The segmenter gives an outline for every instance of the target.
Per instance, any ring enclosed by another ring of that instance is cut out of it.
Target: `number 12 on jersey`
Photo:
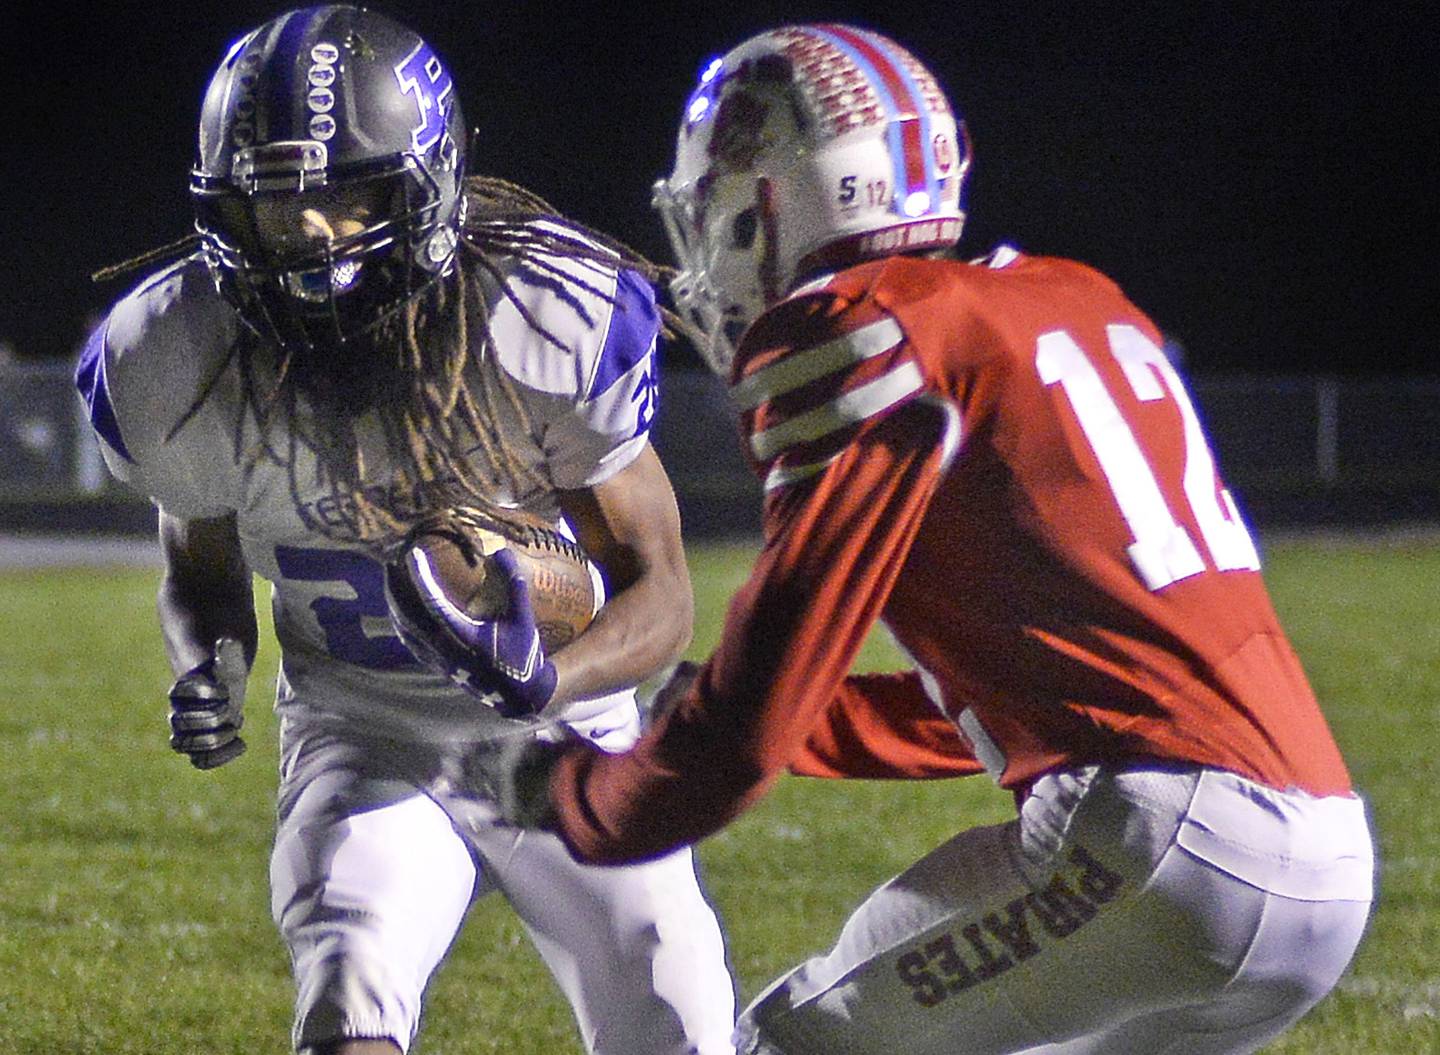
[[[1205,570],[1206,563],[1189,532],[1175,519],[1143,450],[1091,360],[1067,331],[1050,331],[1037,339],[1036,368],[1045,385],[1060,384],[1098,461],[1133,539],[1127,552],[1141,580],[1152,592]],[[1129,323],[1107,325],[1108,343],[1136,398],[1146,403],[1170,397],[1178,407],[1183,424],[1184,444],[1183,491],[1213,566],[1220,570],[1259,570],[1258,553],[1228,491],[1219,484],[1212,455],[1185,387],[1163,352],[1145,333]]]

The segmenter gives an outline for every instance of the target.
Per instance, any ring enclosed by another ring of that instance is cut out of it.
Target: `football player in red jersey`
[[[583,861],[638,860],[713,833],[761,797],[782,772],[901,778],[986,771],[1017,796],[1015,820],[962,832],[877,890],[853,914],[833,948],[778,978],[740,1017],[743,1053],[1218,1055],[1253,1051],[1289,1027],[1335,985],[1361,939],[1372,899],[1374,852],[1365,810],[1264,588],[1256,547],[1219,475],[1193,406],[1152,322],[1109,279],[1083,264],[1000,248],[969,263],[955,255],[970,151],[965,131],[929,71],[889,38],[844,25],[802,25],[760,33],[709,66],[685,109],[674,173],[657,186],[657,201],[682,266],[674,296],[704,334],[703,354],[731,385],[748,454],[765,485],[764,547],[709,662],[668,687],[656,723],[629,753],[607,756],[581,745],[535,747],[496,768],[512,818],[556,830]],[[915,662],[912,674],[847,677],[861,641],[881,619]]]

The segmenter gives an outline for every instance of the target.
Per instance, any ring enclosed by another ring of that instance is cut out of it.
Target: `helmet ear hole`
[[[759,225],[758,210],[754,205],[737,213],[732,222],[732,245],[738,249],[749,249],[753,246]]]

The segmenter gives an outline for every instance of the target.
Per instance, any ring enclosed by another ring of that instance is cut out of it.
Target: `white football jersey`
[[[390,629],[381,566],[361,549],[328,538],[321,526],[336,521],[335,499],[316,473],[314,456],[298,445],[294,473],[264,457],[251,464],[250,451],[260,435],[242,394],[238,367],[230,357],[243,325],[217,291],[202,260],[191,257],[152,276],[117,304],[87,344],[75,376],[111,472],[178,518],[209,518],[235,513],[244,554],[251,568],[273,584],[272,606],[283,661],[276,707],[298,718],[356,720],[393,727],[395,735],[428,739],[483,738],[513,725],[441,677],[421,668]],[[643,449],[655,411],[657,314],[650,286],[633,274],[580,261],[553,260],[582,281],[564,284],[512,260],[505,270],[509,290],[568,350],[561,350],[533,329],[493,282],[490,299],[496,356],[475,357],[476,369],[506,372],[528,422],[504,399],[495,408],[511,448],[551,486],[491,497],[560,520],[553,490],[596,486],[629,464]],[[594,715],[629,698],[623,693],[571,711],[576,717]],[[176,428],[207,385],[213,386],[190,420]],[[276,427],[268,441],[286,451],[290,437]]]

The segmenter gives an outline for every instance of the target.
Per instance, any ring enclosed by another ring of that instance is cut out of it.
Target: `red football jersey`
[[[627,755],[568,755],[550,781],[565,839],[582,858],[616,860],[653,853],[714,831],[760,796],[782,770],[838,776],[944,776],[986,769],[1019,794],[1042,772],[1068,765],[1152,761],[1219,766],[1266,785],[1323,795],[1349,792],[1346,768],[1264,588],[1255,546],[1220,478],[1196,413],[1152,323],[1103,275],[1074,261],[1023,256],[1005,248],[979,263],[894,257],[854,268],[797,293],[767,313],[746,335],[731,382],[749,455],[765,482],[765,546],[748,581],[731,602],[722,642],[688,696]],[[915,675],[888,680],[845,676],[874,620],[882,619],[917,665]]]

